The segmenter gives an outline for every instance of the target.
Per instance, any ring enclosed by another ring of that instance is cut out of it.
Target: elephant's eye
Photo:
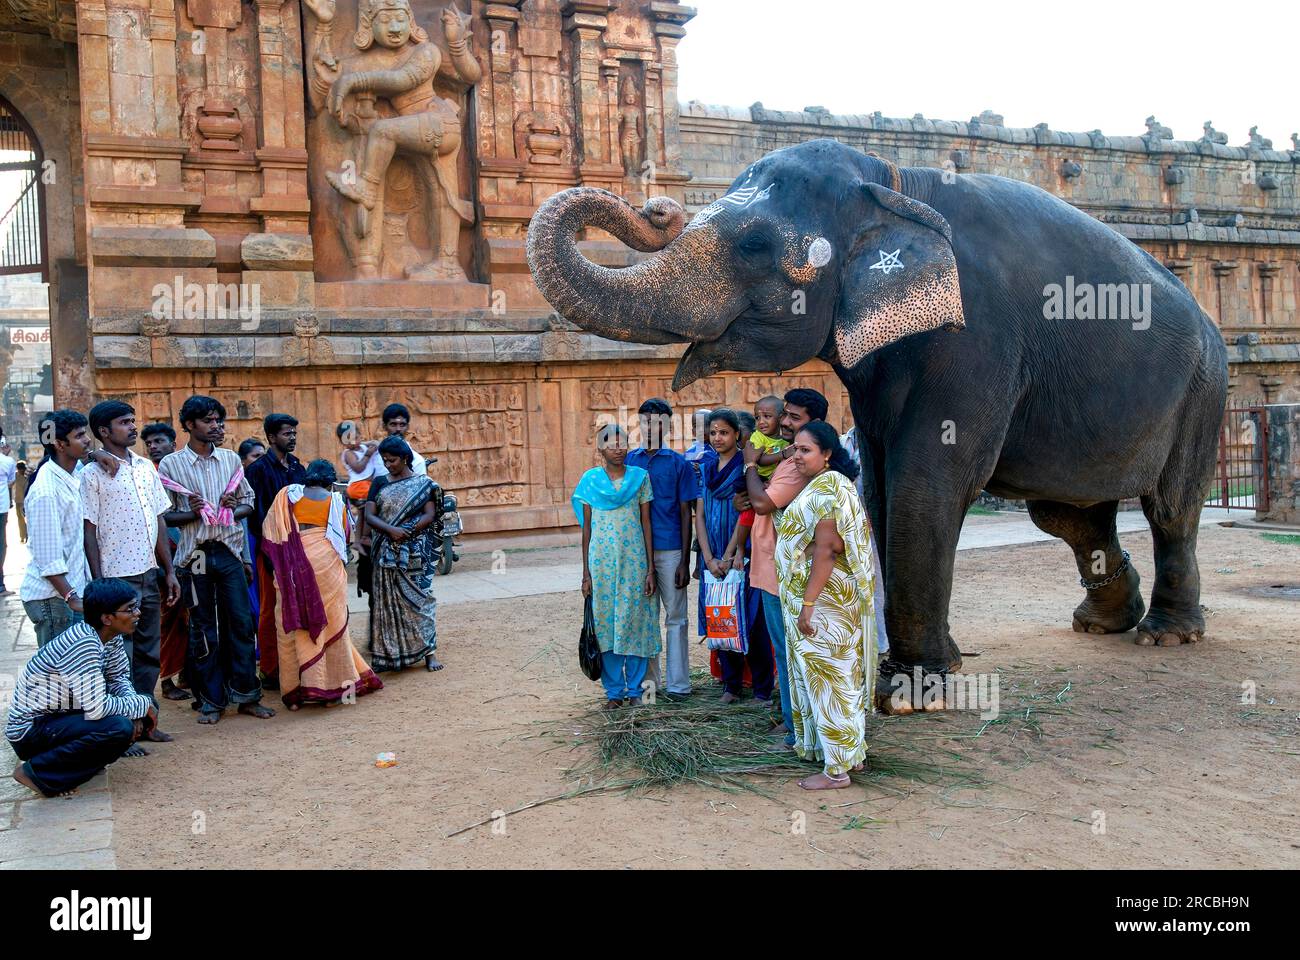
[[[768,243],[766,238],[760,234],[751,234],[742,240],[739,246],[743,252],[751,254],[756,254],[764,252],[768,249]]]

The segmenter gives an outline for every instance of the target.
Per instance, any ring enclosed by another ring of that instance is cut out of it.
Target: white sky
[[[1004,115],[1008,126],[1031,127],[1040,121],[1061,132],[1100,129],[1108,135],[1144,134],[1144,119],[1152,113],[1180,139],[1199,139],[1205,120],[1229,135],[1229,145],[1244,145],[1252,124],[1279,149],[1290,149],[1290,134],[1300,129],[1300,54],[1300,5],[1293,0],[1205,4],[1202,0],[1005,0],[1001,2],[809,0],[683,0],[698,10],[679,48],[679,99],[744,107],[761,100],[766,108],[794,110],[818,104],[837,114],[882,112],[885,116],[967,120],[987,108]]]

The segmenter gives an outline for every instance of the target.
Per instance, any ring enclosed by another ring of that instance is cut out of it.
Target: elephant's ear
[[[964,322],[957,267],[951,243],[951,228],[945,219],[930,206],[876,183],[866,183],[861,188],[882,210],[875,223],[860,237],[845,269],[834,329],[835,346],[841,366],[852,368],[872,351],[912,334],[934,330],[944,326],[963,327]]]

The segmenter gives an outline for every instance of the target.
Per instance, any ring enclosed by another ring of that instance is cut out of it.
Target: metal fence
[[[1233,400],[1226,410],[1221,428],[1215,478],[1207,505],[1231,509],[1267,510],[1269,506],[1268,467],[1268,421],[1263,402]]]

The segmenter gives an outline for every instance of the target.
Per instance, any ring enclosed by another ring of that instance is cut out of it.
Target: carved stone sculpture
[[[624,170],[628,177],[635,177],[639,173],[641,161],[641,146],[643,142],[642,113],[639,101],[638,91],[632,77],[626,77],[622,86],[620,116],[620,146]]]
[[[1214,144],[1226,145],[1228,138],[1227,134],[1216,131],[1212,125],[1212,121],[1206,121],[1203,126],[1204,133],[1202,138],[1202,142]]]
[[[1252,126],[1249,131],[1249,136],[1248,143],[1243,145],[1249,149],[1268,150],[1273,150],[1273,143],[1271,139],[1263,137],[1259,135],[1257,126]]]
[[[332,48],[336,0],[303,0],[316,19],[309,91],[314,108],[328,111],[329,121],[350,135],[355,165],[325,173],[330,186],[349,202],[350,215],[343,229],[352,231],[354,240],[348,246],[357,280],[379,278],[384,257],[386,176],[396,153],[410,160],[425,189],[418,191],[428,229],[433,260],[405,267],[406,277],[417,280],[466,281],[466,276],[457,258],[460,224],[474,222],[473,206],[459,195],[457,168],[461,145],[460,104],[435,93],[434,79],[441,69],[467,88],[480,80],[481,70],[471,51],[467,24],[455,9],[444,9],[440,20],[451,58],[444,64],[441,50],[416,23],[408,0],[359,0],[357,28],[348,53],[336,58]]]
[[[1153,115],[1146,118],[1145,124],[1147,131],[1147,136],[1153,140],[1171,140],[1174,138],[1171,128],[1159,123]]]

